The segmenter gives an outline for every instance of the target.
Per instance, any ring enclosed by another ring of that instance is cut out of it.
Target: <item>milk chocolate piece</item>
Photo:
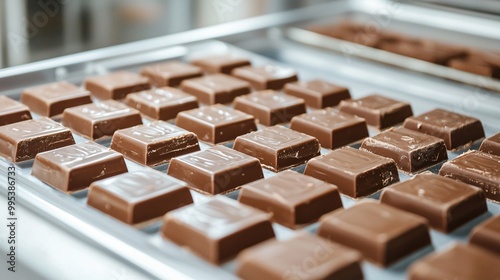
[[[481,121],[477,119],[456,113],[441,109],[436,109],[418,116],[407,118],[404,123],[404,127],[413,130],[417,131],[443,139],[448,150],[455,150],[466,146],[470,146],[473,142],[482,138],[485,136],[483,127]]]
[[[364,256],[368,260],[382,266],[387,266],[412,253],[417,250],[429,245],[431,242],[429,234],[427,221],[421,217],[386,205],[371,201],[355,203],[351,208],[345,209],[340,209],[325,215],[320,220],[320,225],[318,231],[318,235],[360,251]]]
[[[491,66],[486,63],[473,61],[467,59],[461,58],[456,58],[449,61],[448,62],[448,66],[455,69],[483,76],[491,77],[494,76],[495,70]]]
[[[472,231],[470,235],[470,243],[481,247],[497,254],[500,255],[500,215],[492,217],[475,227]]]
[[[57,116],[63,113],[64,109],[90,103],[92,102],[90,98],[90,92],[67,82],[58,82],[25,89],[21,95],[21,102],[28,106],[30,110],[39,115],[49,117]]]
[[[32,170],[32,175],[49,185],[64,192],[72,192],[81,190],[87,188],[92,182],[127,172],[127,168],[123,156],[102,146],[92,142],[87,142],[68,146],[38,154],[35,159]]]
[[[484,140],[481,145],[479,149],[479,150],[483,152],[488,153],[495,155],[500,156],[500,133],[498,133]]]
[[[491,280],[498,279],[500,274],[500,257],[481,248],[475,246],[456,243],[451,247],[439,252],[435,252],[417,261],[408,268],[408,280],[431,280],[454,279],[489,279]]]
[[[193,203],[190,192],[185,183],[169,176],[153,170],[144,170],[131,173],[126,173],[101,180],[92,183],[89,190],[87,204],[117,219],[129,224],[136,224],[160,217],[170,211],[189,204]]]
[[[198,108],[198,103],[196,97],[185,93],[177,89],[169,87],[160,87],[127,95],[125,102],[127,105],[138,110],[144,115],[150,118],[158,120],[167,120],[174,119],[179,112],[192,109]]]
[[[157,87],[171,86],[172,87],[178,86],[183,80],[191,78],[199,77],[203,75],[202,71],[200,67],[195,66],[178,61],[168,61],[170,62],[165,62],[146,66],[141,69],[140,74],[144,76],[149,78],[149,82],[153,85]]]
[[[230,103],[238,96],[250,93],[250,84],[247,82],[225,74],[213,74],[197,78],[186,80],[181,83],[181,89],[187,93],[197,97],[200,102],[205,104]]]
[[[366,122],[364,119],[353,115],[338,111],[332,108],[328,108],[323,110],[318,110],[297,116],[292,119],[290,128],[315,137],[320,141],[322,147],[332,149],[338,148],[363,139],[368,137],[368,130]]]
[[[251,63],[248,59],[230,54],[224,55],[218,55],[200,58],[193,60],[191,63],[200,67],[205,71],[209,73],[219,73],[230,74],[232,70],[239,67],[251,65]]]
[[[10,98],[6,96],[0,96],[0,126],[31,119],[31,114],[28,107],[25,105]]]
[[[239,136],[235,141],[233,149],[259,159],[262,166],[273,171],[278,171],[302,164],[308,160],[320,154],[320,148],[319,141],[313,137],[287,128],[282,126],[273,126],[262,130]]]
[[[75,142],[70,130],[56,122],[48,118],[42,118],[18,122],[6,125],[0,127],[0,155],[15,163],[33,159],[38,153],[69,145],[74,144]]]
[[[173,158],[169,165],[167,173],[172,176],[181,180],[189,184],[189,187],[201,192],[211,194],[225,193],[233,190],[244,184],[263,178],[263,174],[258,160],[254,158],[224,146],[216,146],[209,149]]]
[[[288,83],[297,81],[298,79],[296,72],[292,69],[274,65],[266,65],[257,67],[247,66],[234,69],[231,73],[232,75],[247,81],[257,90],[261,90],[268,89],[278,90],[282,89],[285,84]]]
[[[112,136],[116,130],[142,124],[140,113],[136,110],[129,107],[119,102],[112,100],[107,100],[97,103],[83,105],[66,109],[63,114],[62,119],[62,124],[70,128],[75,132],[91,139],[98,139],[107,136]]]
[[[443,140],[433,136],[400,127],[400,128],[386,130],[373,137],[365,139],[362,143],[360,150],[364,150],[386,157],[394,159],[399,169],[410,174],[426,169],[448,159],[445,143]]]
[[[413,115],[411,107],[409,103],[391,99],[380,95],[368,95],[370,96],[355,100],[347,100],[341,101],[339,109],[344,112],[356,115],[365,119],[368,125],[372,125],[381,129],[393,126],[403,122],[408,117]]]
[[[146,90],[150,88],[150,86],[147,78],[134,73],[123,71],[115,72],[106,75],[87,78],[84,82],[84,87],[92,93],[92,95],[101,100],[110,99],[121,99],[125,98],[127,94],[140,91]]]
[[[234,102],[234,108],[254,116],[261,124],[270,126],[282,123],[289,122],[294,116],[302,114],[306,112],[305,103],[303,99],[281,93],[271,90],[267,90],[263,91],[259,91],[243,96],[236,98]]]
[[[290,228],[294,227],[301,224],[311,223],[317,220],[322,215],[342,207],[342,203],[340,197],[337,187],[309,176],[304,175],[294,171],[285,171],[274,176],[249,183],[243,186],[238,197],[240,202],[273,214],[273,221]]]
[[[264,212],[242,204],[229,198],[221,196],[217,196],[200,204],[193,204],[167,213],[164,217],[164,224],[161,230],[163,236],[169,239],[180,246],[186,247],[196,254],[208,261],[213,263],[218,264],[234,256],[244,249],[268,239],[274,237],[274,233],[270,220],[270,215]]]
[[[176,125],[187,130],[195,133],[200,140],[214,144],[233,140],[238,136],[257,130],[257,128],[254,117],[240,111],[216,103],[215,105],[207,106],[196,109],[180,112],[176,119]]]
[[[329,153],[312,159],[307,163],[304,174],[308,175],[335,185],[339,188],[340,192],[350,197],[357,198],[370,195],[389,185],[400,181],[395,162],[391,159],[376,155],[365,151],[359,150],[349,147],[345,147],[333,151]]]
[[[411,42],[405,41],[401,41],[397,42],[383,42],[378,45],[379,48],[390,52],[409,57],[425,61],[436,64],[446,65],[448,61],[454,58],[460,57],[464,55],[464,51],[460,49],[450,48],[444,45],[435,43],[436,42],[424,41]]]
[[[478,151],[472,151],[463,154],[452,160],[443,164],[439,172],[440,175],[466,183],[483,189],[487,198],[495,201],[500,202],[500,156],[496,156]]]
[[[290,239],[282,241],[272,239],[245,250],[239,254],[237,259],[238,265],[236,272],[239,277],[250,280],[267,279],[267,280],[300,279],[297,275],[307,275],[307,279],[326,279],[349,280],[363,279],[363,274],[360,266],[361,258],[360,254],[354,250],[313,235],[307,234],[300,234]]]
[[[381,202],[392,206],[421,216],[427,219],[432,227],[444,232],[449,232],[459,227],[474,218],[487,211],[486,199],[482,190],[478,188],[435,174],[429,173],[420,174],[409,180],[396,184],[384,189],[380,199]]]
[[[338,105],[340,101],[346,99],[350,99],[351,97],[348,89],[322,80],[312,80],[307,82],[299,81],[286,84],[283,90],[285,93],[291,95],[304,99],[307,105],[314,108],[322,108],[334,106]]]

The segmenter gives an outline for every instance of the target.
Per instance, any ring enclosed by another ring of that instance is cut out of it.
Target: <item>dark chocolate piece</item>
[[[401,127],[399,128],[386,130],[371,138],[367,138],[363,141],[360,149],[368,151],[385,157],[392,158],[396,163],[399,169],[410,174],[429,168],[448,159],[446,148],[444,141],[436,137]]]
[[[232,75],[247,81],[257,90],[263,90],[268,89],[279,90],[283,88],[286,83],[294,82],[298,80],[296,72],[292,69],[279,66],[271,65],[266,65],[257,67],[247,66],[234,69],[231,73]]]
[[[57,116],[63,113],[64,109],[81,105],[91,103],[90,92],[67,82],[58,82],[25,89],[21,95],[21,102],[28,106],[30,110],[39,115],[49,117]]]
[[[88,142],[69,146],[37,154],[32,169],[32,175],[51,186],[65,192],[72,192],[81,190],[87,188],[92,182],[127,172],[127,168],[123,156],[102,146],[92,142]]]
[[[312,159],[307,163],[304,174],[308,175],[335,185],[339,188],[340,192],[350,197],[357,198],[370,195],[389,185],[399,181],[399,176],[395,162],[391,159],[383,157],[364,151],[359,150],[349,147],[345,147],[333,151],[327,154]]]
[[[342,207],[342,203],[340,197],[337,187],[309,176],[304,175],[294,171],[285,171],[272,177],[263,179],[244,185],[240,191],[239,198],[240,202],[273,214],[273,221],[290,228],[294,227],[301,224],[311,223],[315,221],[324,214]]]
[[[116,131],[113,136],[110,148],[122,154],[129,159],[144,165],[153,166],[167,163],[173,157],[186,154],[200,150],[197,137],[194,133],[185,130],[163,121],[156,121],[150,123],[123,129]]]
[[[116,99],[116,100],[125,98],[127,94],[150,89],[150,86],[147,78],[134,73],[123,71],[115,72],[106,75],[87,78],[84,82],[85,88],[91,92],[93,96],[101,100],[112,99]]]
[[[416,251],[431,244],[427,221],[422,217],[382,204],[372,201],[366,201],[354,204],[351,208],[337,210],[329,214],[324,215],[320,220],[320,225],[318,231],[318,235],[360,251],[364,256],[368,260],[382,266],[387,266]]]
[[[178,61],[170,61],[157,64],[149,65],[146,66],[141,69],[140,74],[144,76],[149,78],[149,82],[153,85],[157,87],[172,86],[170,87],[178,86],[183,80],[202,76],[203,75],[202,71],[200,67],[195,66]]]
[[[87,204],[117,219],[129,224],[138,224],[152,219],[162,217],[165,213],[178,208],[193,203],[193,201],[189,190],[185,183],[169,176],[153,170],[145,170],[122,174],[98,181],[92,183],[89,190]]]
[[[131,108],[119,102],[112,100],[107,100],[96,103],[83,105],[66,109],[63,114],[62,119],[62,124],[70,128],[77,133],[91,139],[98,139],[107,136],[112,136],[116,130],[142,124],[142,120],[139,111]]]
[[[481,145],[479,149],[479,150],[483,152],[488,153],[495,155],[500,156],[500,133],[498,133],[484,140]]]
[[[76,143],[69,129],[50,119],[44,118],[23,121],[5,125],[0,127],[0,155],[15,163],[33,159],[39,153],[51,150]]]
[[[187,93],[197,97],[200,102],[205,104],[230,103],[238,96],[250,93],[250,84],[247,82],[225,74],[213,74],[197,78],[186,80],[181,83],[181,89]]]
[[[322,80],[312,80],[307,82],[301,81],[286,84],[283,90],[285,93],[291,95],[304,99],[307,105],[314,108],[322,108],[334,106],[338,105],[340,101],[346,99],[350,99],[351,97],[348,89]]]
[[[25,105],[10,98],[6,96],[0,96],[0,126],[22,121],[29,120],[32,118],[28,107]]]
[[[234,108],[254,116],[261,124],[270,126],[282,123],[288,122],[295,116],[305,113],[306,111],[305,103],[303,99],[281,93],[271,90],[267,90],[263,91],[259,91],[243,96],[236,98],[234,102]]]
[[[284,279],[316,279],[359,280],[363,279],[363,274],[360,266],[361,258],[360,254],[354,250],[313,235],[307,234],[301,234],[289,239],[281,241],[273,239],[262,243],[251,248],[245,250],[239,254],[237,259],[238,265],[236,272],[239,277],[250,280],[255,279],[280,280]],[[302,278],[299,276],[306,276]]]
[[[449,232],[459,227],[474,218],[487,211],[486,199],[482,190],[478,188],[435,174],[429,173],[420,174],[409,180],[396,184],[384,189],[380,199],[381,202],[392,206],[421,216],[427,219],[432,227],[444,232]]]
[[[470,235],[470,243],[484,248],[499,255],[500,255],[500,215],[492,217],[475,227],[472,231]]]
[[[483,127],[481,121],[475,118],[470,117],[445,110],[441,109],[436,109],[418,116],[407,118],[404,123],[404,127],[413,130],[417,131],[443,139],[448,150],[455,150],[466,146],[470,146],[473,142],[482,138],[485,136]]]
[[[330,108],[319,110],[297,116],[292,119],[290,128],[315,137],[319,140],[322,147],[332,149],[338,148],[361,140],[369,136],[367,125],[365,119]]]
[[[411,107],[409,103],[404,102],[377,95],[368,95],[370,96],[355,100],[347,100],[341,101],[339,109],[344,112],[356,115],[365,119],[368,125],[372,125],[381,129],[393,126],[403,122],[408,117],[413,115]]]
[[[233,140],[239,136],[257,130],[257,128],[254,117],[250,115],[234,109],[216,103],[215,105],[207,106],[196,109],[180,112],[176,119],[176,125],[187,130],[195,133],[200,140],[214,144]]]
[[[245,205],[224,196],[217,196],[209,200],[199,204],[193,204],[167,213],[164,217],[164,224],[161,230],[163,236],[177,244],[186,247],[196,254],[208,261],[213,263],[218,264],[234,256],[244,249],[268,239],[274,237],[274,232],[270,220],[269,214]]]
[[[205,71],[209,73],[219,73],[230,74],[232,70],[239,67],[251,65],[251,63],[248,59],[237,56],[230,54],[220,55],[200,58],[191,61],[191,63],[200,67]]]
[[[173,158],[169,165],[167,173],[172,176],[188,183],[191,188],[204,193],[213,194],[223,193],[232,191],[244,184],[263,178],[262,170],[257,159],[224,146],[215,146],[209,149]]]

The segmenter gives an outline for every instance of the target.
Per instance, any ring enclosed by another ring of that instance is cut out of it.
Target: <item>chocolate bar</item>
[[[0,126],[31,119],[31,114],[27,106],[8,97],[2,95],[0,98]]]
[[[148,78],[139,75],[135,73],[123,71],[115,72],[105,75],[92,77],[85,79],[84,84],[85,89],[89,90],[95,97],[102,100],[113,99],[117,100],[125,98],[127,94],[150,89]]]
[[[478,225],[473,229],[470,235],[470,243],[481,247],[497,254],[500,255],[500,215],[495,215],[497,216],[492,217]]]
[[[218,73],[231,74],[232,70],[239,67],[251,65],[251,63],[248,59],[231,54],[227,54],[223,55],[218,55],[199,58],[192,60],[191,63],[202,68],[205,71],[209,73]]]
[[[500,156],[500,133],[498,133],[484,140],[481,145],[479,149],[479,150],[483,152],[488,153],[495,155]]]
[[[178,61],[168,61],[170,62],[165,62],[146,66],[141,69],[140,74],[145,77],[149,78],[149,82],[153,85],[157,87],[163,87],[167,86],[174,87],[179,85],[183,80],[202,76],[203,74],[201,68],[193,65],[188,64]]]
[[[234,69],[231,73],[234,76],[247,81],[251,84],[254,89],[259,90],[263,90],[267,89],[278,90],[282,89],[286,83],[294,82],[298,80],[298,77],[296,73],[293,69],[274,65],[265,65],[257,67],[246,66]]]
[[[250,93],[250,84],[247,82],[225,74],[212,74],[201,77],[190,79],[183,81],[180,86],[183,91],[194,96],[202,103],[206,104],[229,103],[233,101],[238,96]]]
[[[287,94],[304,99],[307,105],[314,108],[324,108],[338,105],[343,100],[352,98],[348,89],[322,80],[312,80],[310,81],[299,81],[285,84],[283,91]]]

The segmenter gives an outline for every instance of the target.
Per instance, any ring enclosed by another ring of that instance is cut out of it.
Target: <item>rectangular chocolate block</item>
[[[432,227],[444,232],[450,232],[476,217],[487,211],[486,199],[482,190],[478,188],[447,178],[429,172],[429,173],[420,174],[409,180],[396,184],[384,189],[380,199],[381,202],[411,213],[419,215],[427,219]]]
[[[251,65],[251,63],[248,59],[232,54],[226,54],[222,55],[217,55],[198,58],[191,61],[191,63],[202,68],[205,71],[209,73],[219,73],[230,74],[232,70],[239,67]]]
[[[263,178],[263,174],[258,160],[247,155],[226,147],[218,145],[206,150],[192,153],[186,155],[173,158],[170,163],[167,172],[168,174],[189,184],[189,187],[201,192],[211,194],[217,194],[232,191],[244,184]]]
[[[479,149],[479,150],[483,152],[488,153],[495,155],[500,156],[500,133],[498,133],[484,140],[481,145]]]
[[[257,130],[257,128],[254,117],[250,115],[234,109],[216,103],[215,105],[207,106],[196,109],[180,112],[176,119],[176,125],[187,130],[195,133],[200,140],[214,144],[230,141],[241,135]]]
[[[399,128],[391,129],[384,131],[373,137],[365,139],[362,144],[360,149],[374,153],[385,157],[392,158],[396,163],[399,169],[403,171],[411,174],[431,167],[448,159],[446,148],[444,141],[436,137],[401,127]]]
[[[84,82],[84,87],[91,92],[92,95],[101,100],[114,99],[116,100],[125,98],[127,94],[150,89],[148,78],[141,76],[135,73],[123,71],[108,73],[107,75],[91,77],[87,78]]]
[[[315,79],[307,82],[301,81],[294,82],[286,84],[283,91],[287,94],[304,99],[307,105],[314,108],[324,108],[338,105],[343,100],[352,98],[347,88],[330,83],[326,81]]]
[[[370,195],[394,183],[399,182],[399,175],[394,160],[364,151],[355,149],[350,147],[345,147],[333,151],[329,153],[312,159],[307,163],[304,174],[308,175],[335,185],[339,188],[340,192],[353,198],[357,198]]]
[[[254,132],[243,135],[236,138],[233,149],[259,159],[262,166],[273,171],[278,171],[302,164],[308,160],[320,154],[320,148],[319,141],[313,137],[287,128],[282,126],[273,126]]]
[[[404,123],[404,127],[413,130],[417,131],[443,139],[448,150],[454,150],[470,146],[475,141],[479,140],[485,136],[483,127],[481,121],[477,119],[442,109],[436,109],[418,116],[407,118]]]
[[[112,136],[116,130],[142,124],[142,120],[139,111],[131,108],[119,102],[112,100],[106,100],[106,101],[69,108],[64,111],[62,118],[62,124],[73,130],[75,132],[85,137],[92,139],[99,139],[108,136]]]
[[[47,117],[54,117],[63,113],[64,109],[81,105],[91,103],[90,92],[67,82],[58,82],[54,83],[48,84],[25,89],[21,95],[21,102],[28,106],[30,110],[39,115]]]
[[[243,96],[237,97],[234,102],[234,108],[236,109],[252,115],[263,125],[270,126],[282,123],[288,122],[295,116],[305,113],[306,111],[305,103],[303,99],[271,90],[267,90],[263,91],[259,91]]]
[[[500,214],[490,218],[484,222],[476,226],[472,231],[470,235],[470,243],[481,247],[497,254],[500,255]]]
[[[163,87],[167,86],[174,87],[179,85],[183,80],[202,76],[203,74],[201,68],[193,65],[188,64],[178,61],[168,61],[170,62],[165,62],[146,66],[141,69],[140,74],[145,77],[149,78],[149,82],[153,85],[157,87]]]
[[[25,105],[10,98],[6,96],[0,95],[0,126],[31,119],[31,114],[28,107]]]
[[[317,138],[323,148],[335,149],[361,140],[369,136],[366,121],[362,118],[330,108],[327,108],[323,110],[318,110],[297,116],[292,119],[290,128],[312,136]]]
[[[182,82],[180,86],[183,91],[194,96],[202,103],[206,104],[229,103],[233,101],[238,96],[250,93],[250,84],[247,82],[225,74],[213,74],[197,78],[189,79]]]
[[[283,88],[285,84],[297,81],[298,77],[296,73],[293,69],[274,65],[264,65],[259,67],[246,66],[234,69],[231,73],[234,76],[247,81],[251,84],[254,89],[259,90],[271,89],[274,90],[279,90]]]
[[[269,280],[298,279],[299,274],[306,276],[309,279],[363,280],[363,274],[360,266],[361,258],[360,254],[354,250],[313,235],[305,234],[300,234],[284,241],[272,239],[245,250],[239,254],[237,259],[238,265],[236,272],[238,276],[244,279],[264,279]]]
[[[351,208],[345,209],[340,209],[325,215],[320,220],[320,225],[318,231],[318,235],[360,251],[366,259],[377,264],[385,267],[418,250],[431,244],[427,221],[422,217],[382,204],[372,201],[366,201],[354,204]]]
[[[13,162],[20,162],[32,159],[39,153],[51,150],[76,143],[69,129],[50,119],[44,118],[23,121],[5,125],[0,127],[0,155]]]
[[[487,198],[495,201],[500,202],[500,156],[496,156],[478,151],[472,151],[463,154],[452,160],[443,164],[439,172],[439,175],[463,182],[483,189]]]
[[[92,142],[87,142],[68,146],[38,154],[35,159],[32,170],[32,175],[49,185],[64,192],[72,192],[82,190],[88,187],[92,182],[127,172],[127,168],[123,156],[102,146]]]
[[[105,179],[93,182],[90,186],[87,203],[91,206],[111,216],[128,224],[136,224],[145,222],[162,216],[170,211],[189,204],[193,203],[189,189],[185,183],[169,176],[153,170],[144,170],[130,173],[126,173],[118,175]]]
[[[378,95],[370,95],[363,98],[355,100],[342,100],[339,106],[340,111],[356,115],[365,119],[368,125],[374,126],[380,129],[390,127],[403,122],[408,117],[413,116],[411,105],[408,103],[392,99]]]
[[[294,171],[284,171],[274,176],[267,178],[255,181],[245,185],[241,188],[238,200],[242,203],[273,214],[273,221],[290,228],[295,228],[297,225],[311,223],[315,221],[322,215],[342,207],[342,203],[340,197],[337,187],[309,176],[304,175]]]
[[[269,214],[245,205],[226,197],[221,196],[217,196],[202,203],[189,205],[179,209],[171,211],[164,216],[164,222],[161,232],[168,239],[181,246],[186,247],[197,255],[214,264],[219,264],[239,253],[240,251],[275,236],[270,220]]]
[[[118,130],[113,135],[110,148],[122,154],[129,159],[144,165],[153,166],[167,163],[173,157],[186,154],[200,150],[197,137],[194,133],[185,130],[163,121],[157,121],[140,125]]]
[[[174,119],[179,112],[192,109],[198,108],[198,102],[196,97],[185,93],[180,90],[170,87],[161,87],[129,94],[125,100],[125,104],[139,111],[147,117],[158,120],[167,120]]]

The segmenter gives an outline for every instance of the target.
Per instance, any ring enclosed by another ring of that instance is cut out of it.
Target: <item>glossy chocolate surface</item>
[[[145,77],[149,78],[149,82],[153,85],[157,87],[171,86],[172,87],[178,86],[182,81],[186,79],[198,77],[203,75],[202,71],[200,67],[195,66],[178,61],[170,61],[168,62],[160,63],[146,66],[141,69],[140,74]]]
[[[205,57],[194,59],[191,63],[202,68],[205,71],[209,73],[219,73],[230,74],[232,70],[239,67],[246,66],[250,65],[251,63],[248,59],[231,54],[227,54],[225,55],[218,55]]]
[[[500,156],[500,133],[498,133],[484,140],[481,145],[479,149],[479,150],[483,152],[488,153],[495,155]]]
[[[135,73],[123,71],[106,74],[108,75],[89,77],[84,82],[84,87],[91,92],[92,95],[101,100],[112,99],[118,100],[125,98],[127,94],[140,91],[146,90],[150,88],[148,78],[139,75]]]
[[[304,99],[307,105],[314,108],[324,108],[338,105],[341,100],[350,99],[351,97],[348,89],[322,80],[313,80],[309,81],[299,81],[286,84],[283,90],[286,94],[292,95]]]
[[[229,103],[233,101],[238,96],[250,93],[250,84],[247,82],[225,74],[212,74],[201,77],[190,79],[183,81],[180,86],[182,90],[194,96],[202,103],[206,104]]]
[[[234,69],[231,73],[234,76],[247,81],[251,84],[254,89],[259,90],[271,89],[275,90],[279,90],[283,88],[286,83],[294,82],[298,80],[297,74],[294,70],[290,68],[273,65],[265,65],[256,67],[247,66]]]
[[[470,235],[470,243],[481,247],[495,253],[500,256],[500,215],[495,215],[497,216],[492,217],[475,227],[472,231]]]
[[[29,120],[32,118],[28,107],[25,105],[10,98],[6,96],[0,96],[0,126],[22,121]]]

